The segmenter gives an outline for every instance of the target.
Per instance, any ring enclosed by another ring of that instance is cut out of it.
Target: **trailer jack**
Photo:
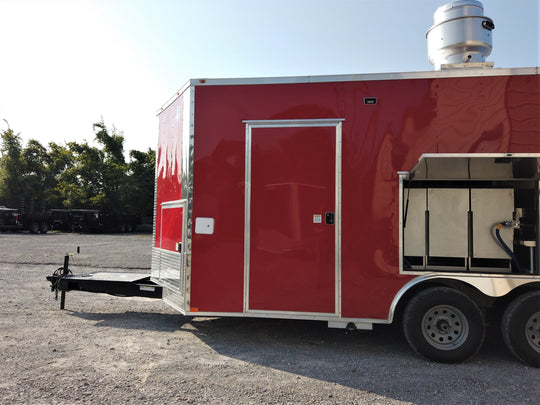
[[[104,293],[116,296],[127,297],[132,297],[137,296],[151,298],[162,298],[162,287],[151,281],[149,274],[133,273],[105,272],[88,273],[80,275],[74,275],[69,268],[69,259],[70,255],[66,254],[64,258],[64,265],[56,270],[53,274],[45,277],[51,284],[51,291],[55,293],[55,299],[58,300],[58,291],[61,295],[60,304],[60,309],[65,309],[66,292],[76,290],[97,293]]]

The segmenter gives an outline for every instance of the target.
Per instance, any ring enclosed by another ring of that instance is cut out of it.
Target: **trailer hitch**
[[[61,294],[61,298],[60,309],[65,309],[65,302],[66,290],[60,287],[61,280],[73,273],[69,269],[69,262],[70,254],[66,253],[64,257],[64,262],[63,266],[58,268],[52,275],[45,277],[51,284],[51,291],[55,293],[55,300],[58,300],[58,293],[60,289]],[[77,253],[80,253],[80,247],[77,247]]]

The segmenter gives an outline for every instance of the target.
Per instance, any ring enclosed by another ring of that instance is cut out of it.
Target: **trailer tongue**
[[[73,275],[69,267],[69,254],[65,254],[64,265],[56,270],[53,274],[45,277],[51,284],[51,291],[56,292],[56,300],[60,291],[61,295],[60,309],[65,309],[65,299],[67,291],[83,291],[97,293],[104,293],[117,296],[128,297],[135,297],[133,296],[162,299],[162,288],[150,280],[150,274],[138,273],[112,272],[105,272],[87,273],[80,275]]]

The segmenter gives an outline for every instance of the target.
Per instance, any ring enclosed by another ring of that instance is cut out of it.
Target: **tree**
[[[110,132],[106,127],[102,118],[100,122],[93,124],[96,139],[103,147],[102,175],[103,181],[103,190],[102,208],[111,214],[120,215],[127,214],[127,191],[126,187],[127,177],[127,165],[125,161],[123,148],[124,138],[122,133],[117,131],[114,126]]]
[[[50,187],[54,187],[53,181],[50,177],[50,158],[47,149],[41,145],[38,141],[33,139],[28,142],[26,148],[22,151],[21,158],[21,169],[20,180],[23,189],[21,194],[28,200],[40,201],[45,202],[47,192]]]
[[[23,150],[20,134],[15,135],[11,129],[2,132],[2,141],[0,165],[0,199],[2,204],[23,209],[28,209],[33,205],[41,208],[58,206],[60,199],[56,189],[59,176],[73,160],[67,158],[67,149],[53,143],[49,144],[50,151],[38,141],[32,139],[28,141],[27,145]]]
[[[21,179],[23,170],[22,165],[22,143],[20,134],[15,134],[13,130],[11,128],[2,131],[1,138],[2,141],[0,149],[1,154],[0,161],[0,205],[4,205],[10,207],[18,207],[20,198],[23,194],[23,186]]]
[[[73,157],[73,163],[66,168],[59,176],[57,190],[61,196],[63,201],[63,205],[67,208],[90,208],[99,209],[101,206],[105,197],[103,183],[103,152],[97,148],[88,145],[88,143],[79,144],[71,141],[68,145],[69,152]]]
[[[148,149],[147,153],[135,150],[130,150],[130,161],[128,165],[129,169],[128,186],[128,201],[130,202],[129,213],[147,216],[152,216],[153,212],[153,203],[155,167],[155,159],[156,155],[154,150]]]
[[[64,197],[61,191],[61,182],[65,172],[74,165],[75,159],[73,152],[68,146],[60,145],[53,142],[50,142],[48,146],[49,163],[48,180],[50,183],[46,183],[46,189],[45,193],[48,206],[55,208],[65,207],[64,202]]]
[[[65,145],[60,145],[52,142],[46,147],[36,140],[30,140],[23,149],[20,134],[16,134],[10,129],[1,132],[0,159],[0,205],[22,208],[21,202],[34,203],[44,207],[45,203],[50,208],[73,208],[98,209],[114,218],[120,219],[126,216],[152,216],[153,205],[155,151],[150,149],[146,152],[130,151],[130,161],[126,162],[124,154],[124,135],[113,126],[109,131],[103,120],[93,124],[97,147],[84,143],[70,142]]]
[[[103,151],[107,160],[111,163],[122,166],[125,165],[124,151],[123,149],[124,137],[122,132],[118,132],[116,128],[113,126],[111,135],[106,127],[103,119],[99,122],[93,124],[96,140],[103,145]]]

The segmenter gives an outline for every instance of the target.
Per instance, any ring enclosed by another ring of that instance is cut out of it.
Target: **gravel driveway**
[[[293,404],[300,403],[329,404],[468,404],[538,403],[540,396],[540,371],[517,362],[507,351],[500,337],[493,333],[479,354],[471,361],[455,365],[437,364],[418,357],[408,347],[399,328],[389,326],[348,334],[341,330],[328,329],[324,322],[229,318],[196,318],[189,321],[159,300],[140,298],[124,298],[80,292],[68,292],[65,311],[59,310],[59,301],[55,301],[45,277],[62,264],[64,252],[74,252],[79,245],[82,253],[72,258],[70,268],[76,274],[99,271],[128,271],[150,273],[151,234],[128,234],[108,235],[53,233],[38,235],[19,233],[0,233],[0,278],[3,288],[0,304],[0,350],[2,361],[0,371],[0,403],[5,404],[124,403]]]

